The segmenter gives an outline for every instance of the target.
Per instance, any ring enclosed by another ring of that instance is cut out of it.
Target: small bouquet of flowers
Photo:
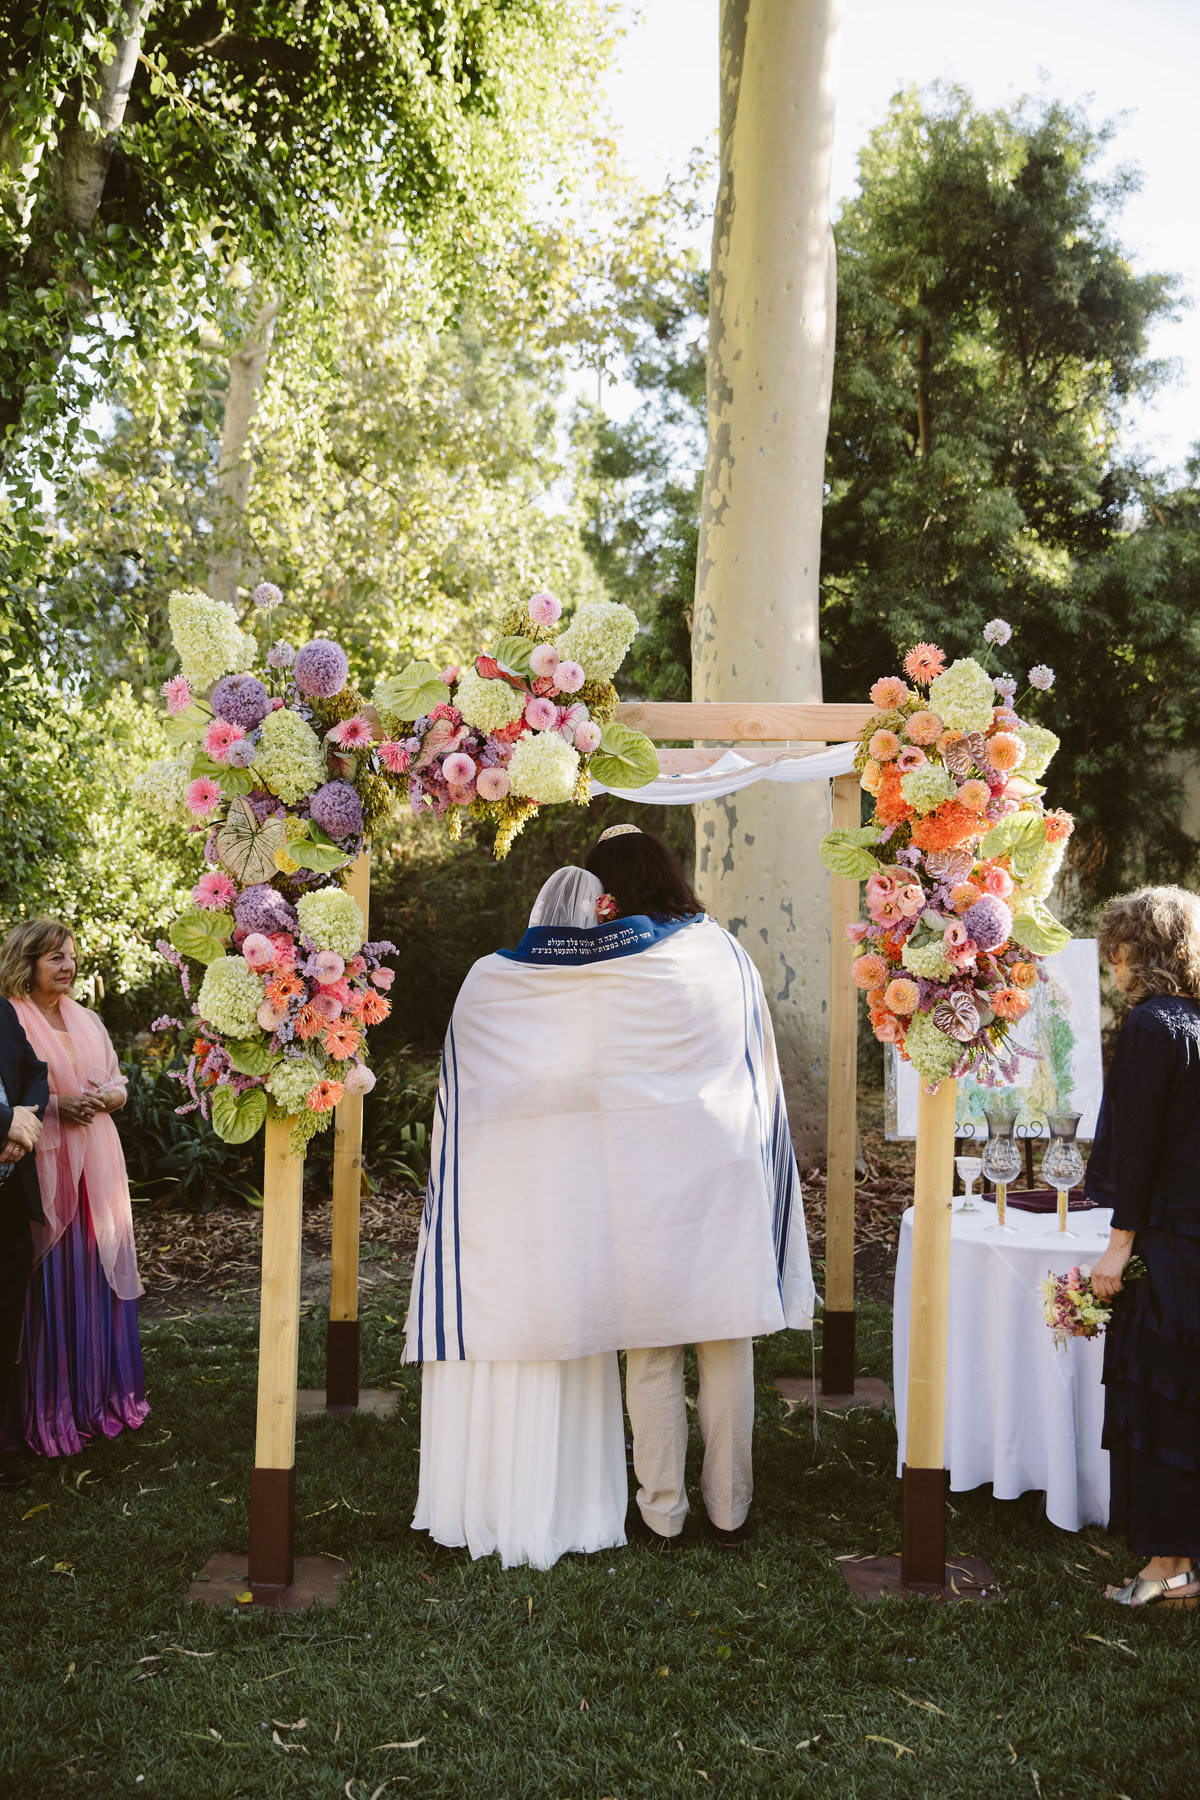
[[[1014,1081],[1018,1058],[1006,1045],[1011,1026],[1028,1010],[1044,957],[1064,947],[1070,936],[1045,905],[1074,825],[1069,813],[1044,808],[1041,779],[1060,742],[1052,732],[1018,713],[1012,677],[993,677],[979,660],[964,657],[948,665],[940,647],[922,642],[904,657],[904,676],[883,676],[869,690],[875,714],[864,731],[856,763],[874,810],[868,826],[828,833],[821,846],[822,861],[836,874],[865,882],[867,919],[846,928],[858,951],[851,975],[866,998],[876,1039],[897,1047],[929,1085],[970,1071],[983,1086]],[[1009,642],[1012,627],[997,618],[983,630],[988,646]],[[1030,673],[1030,693],[1048,690],[1053,671],[1038,664]]]
[[[1055,1275],[1051,1270],[1039,1288],[1043,1301],[1043,1315],[1046,1323],[1053,1331],[1056,1347],[1064,1351],[1070,1338],[1095,1338],[1106,1329],[1112,1317],[1111,1303],[1100,1300],[1091,1288],[1090,1270],[1075,1266],[1064,1274]],[[1126,1265],[1121,1278],[1125,1284],[1143,1277],[1147,1271],[1142,1258],[1134,1257]]]

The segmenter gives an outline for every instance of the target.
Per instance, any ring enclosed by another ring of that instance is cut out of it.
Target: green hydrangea
[[[964,732],[986,731],[992,723],[995,694],[992,679],[975,659],[965,658],[957,660],[931,683],[929,694],[929,709],[939,715],[947,728]]]
[[[1020,893],[1045,901],[1053,888],[1064,859],[1066,848],[1065,843],[1052,844],[1046,843],[1040,852],[1029,875],[1020,885]]]
[[[177,590],[168,597],[169,624],[173,643],[180,660],[182,672],[194,690],[206,690],[223,675],[248,670],[256,660],[257,648],[254,640],[238,626],[234,609],[226,603],[214,600],[198,590]]]
[[[460,676],[454,701],[467,724],[484,733],[490,733],[520,717],[523,709],[523,696],[505,681],[481,677],[474,669],[467,669]]]
[[[947,770],[933,763],[926,763],[903,775],[900,782],[901,791],[906,802],[920,815],[925,815],[947,800],[953,799],[958,791],[958,785],[953,775]]]
[[[321,786],[327,778],[326,764],[320,741],[310,725],[295,712],[286,707],[268,714],[261,724],[255,767],[265,786],[287,804],[294,804]]]
[[[915,976],[926,980],[941,981],[948,979],[952,972],[952,967],[945,955],[941,938],[916,944],[910,939],[902,946],[901,959],[903,967]]]
[[[198,996],[199,1015],[216,1031],[227,1038],[242,1039],[258,1035],[260,1031],[256,1016],[264,997],[263,981],[247,964],[241,956],[221,956],[208,965]]]
[[[174,757],[149,763],[135,778],[132,791],[135,802],[159,817],[177,822],[190,822],[190,817],[183,798],[190,781],[195,750],[188,743]]]
[[[284,1112],[292,1114],[304,1111],[309,1093],[325,1076],[325,1068],[309,1055],[297,1058],[282,1057],[271,1071],[266,1080],[267,1090]]]
[[[573,798],[580,765],[579,755],[556,730],[531,734],[519,740],[508,765],[511,793],[540,804],[565,803]]]
[[[1026,757],[1020,771],[1022,776],[1032,781],[1040,780],[1060,745],[1060,740],[1051,730],[1033,723],[1022,723],[1017,727],[1016,734],[1026,746]]]
[[[321,950],[333,950],[346,961],[355,956],[362,947],[365,937],[365,923],[362,910],[350,894],[338,887],[329,887],[302,895],[296,904],[300,930]]]
[[[962,1052],[962,1046],[937,1027],[930,1013],[918,1013],[913,1016],[906,1033],[904,1044],[905,1052],[919,1075],[927,1082],[937,1082],[950,1076]]]
[[[569,624],[557,637],[556,646],[562,659],[578,662],[582,667],[588,682],[606,682],[613,678],[638,632],[638,619],[631,609],[621,604],[605,601],[581,603]]]

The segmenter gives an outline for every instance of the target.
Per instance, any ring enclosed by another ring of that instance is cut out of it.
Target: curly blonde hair
[[[1200,898],[1177,886],[1148,887],[1108,901],[1099,919],[1099,955],[1110,962],[1118,950],[1124,953],[1124,993],[1134,1004],[1153,995],[1180,995],[1200,1002]]]
[[[75,935],[60,921],[50,917],[42,917],[19,924],[9,934],[0,948],[0,994],[10,998],[22,998],[28,996],[32,988],[37,961],[41,956],[54,952]]]

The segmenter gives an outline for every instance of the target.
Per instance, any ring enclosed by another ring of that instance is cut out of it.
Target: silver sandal
[[[1105,1598],[1113,1603],[1133,1608],[1159,1603],[1194,1608],[1200,1600],[1200,1580],[1194,1567],[1169,1578],[1147,1580],[1137,1575],[1121,1587],[1108,1586],[1105,1590]],[[1188,1588],[1189,1592],[1175,1591]]]

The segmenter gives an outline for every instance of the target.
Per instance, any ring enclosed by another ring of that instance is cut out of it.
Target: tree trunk
[[[251,476],[248,442],[272,345],[279,304],[273,299],[259,306],[246,342],[231,353],[225,415],[217,471],[218,496],[209,566],[209,591],[212,597],[236,604],[244,544],[244,522]]]
[[[839,0],[721,0],[721,176],[713,234],[708,377],[708,442],[693,633],[693,697],[698,700],[818,701],[822,698],[818,637],[820,530],[834,344],[836,273],[828,198],[834,110],[833,59]],[[806,1154],[823,1143],[828,1013],[828,880],[818,859],[818,842],[828,826],[829,796],[823,784],[790,788],[761,784],[697,809],[696,885],[707,906],[743,942],[760,970],[772,1009],[794,1136]]]
[[[52,195],[38,207],[31,226],[31,239],[21,274],[21,287],[61,289],[61,303],[48,312],[45,326],[30,355],[27,343],[17,364],[6,360],[0,380],[0,445],[7,456],[20,427],[25,398],[31,384],[44,384],[55,372],[92,293],[74,254],[63,251],[60,240],[64,231],[86,237],[93,229],[125,113],[152,0],[123,0],[113,27],[113,59],[96,67],[95,86],[90,93],[73,93],[59,106],[64,120],[53,173]],[[96,122],[85,126],[78,117],[81,99],[89,102]]]

